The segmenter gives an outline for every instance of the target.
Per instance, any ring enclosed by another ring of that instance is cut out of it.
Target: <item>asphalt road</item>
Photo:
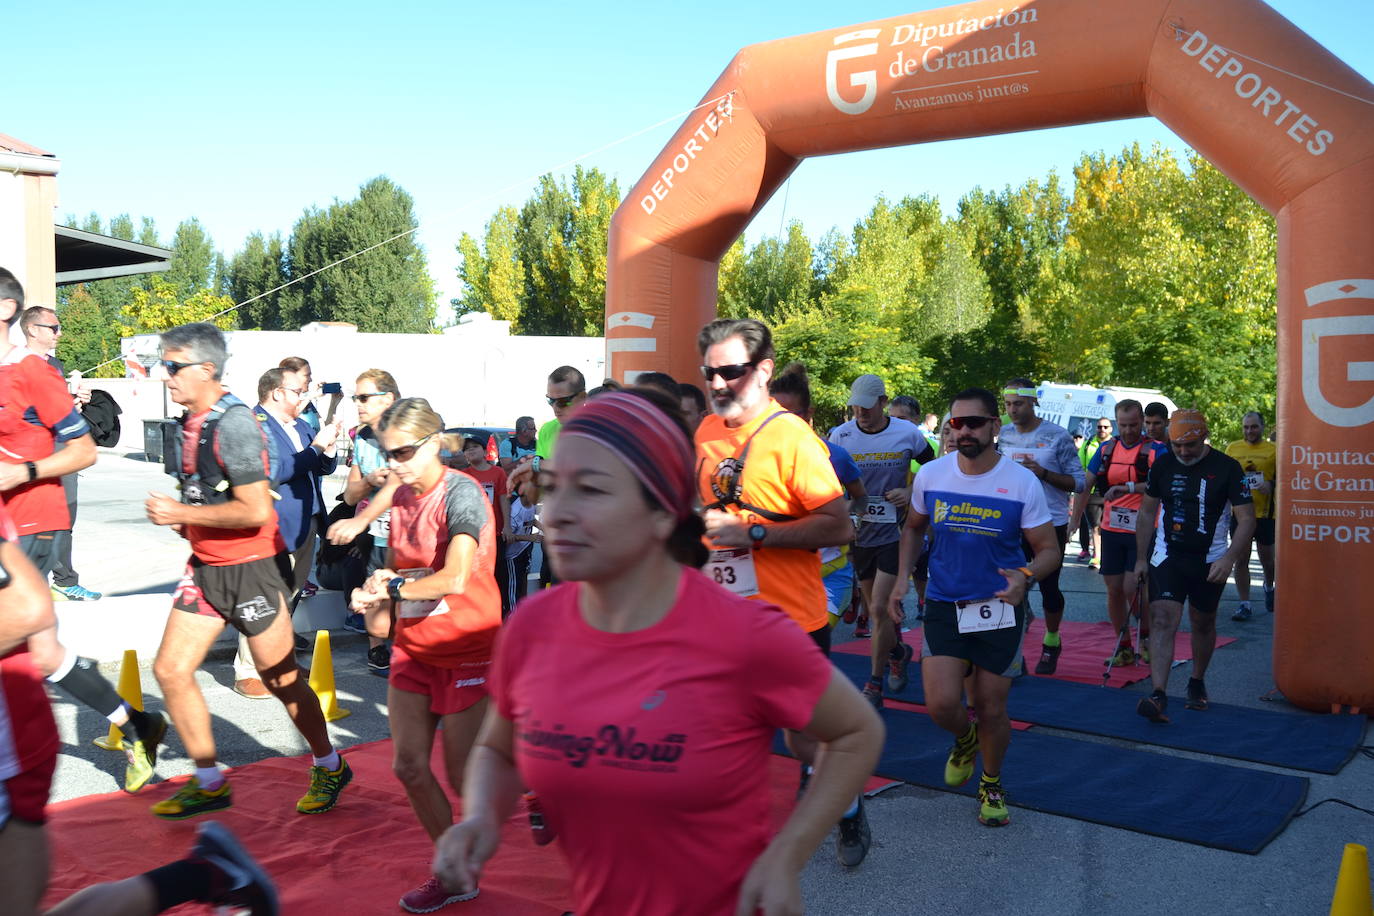
[[[1221,851],[1013,807],[1011,825],[994,831],[977,823],[975,801],[946,793],[902,786],[873,799],[868,808],[875,843],[864,864],[850,871],[837,864],[829,839],[815,854],[802,878],[807,910],[818,914],[1041,914],[1094,916],[1110,908],[1146,907],[1157,913],[1327,913],[1345,842],[1374,846],[1374,817],[1338,805],[1325,805],[1296,820],[1257,857]],[[104,449],[96,466],[83,474],[74,556],[84,585],[113,594],[170,589],[185,560],[184,541],[142,519],[142,496],[150,489],[170,490],[168,479],[138,456]],[[220,649],[207,659],[199,678],[212,714],[221,761],[230,766],[307,750],[277,702],[246,700],[233,693],[229,651]],[[1273,688],[1270,662],[1273,618],[1260,608],[1250,622],[1231,622],[1237,599],[1229,587],[1217,621],[1220,633],[1238,640],[1217,652],[1207,679],[1212,701],[1270,709],[1292,707],[1259,699]],[[53,695],[63,744],[52,798],[58,800],[117,790],[124,759],[90,744],[107,726],[98,716]],[[330,726],[337,744],[344,747],[388,736],[384,681],[366,672],[363,637],[339,631],[333,633],[335,672],[341,703],[354,714]],[[1310,775],[1309,804],[1331,796],[1374,810],[1374,760],[1358,756],[1336,776]],[[1063,579],[1069,620],[1094,621],[1105,617],[1103,588],[1097,574],[1075,559],[1067,559]],[[191,772],[174,731],[157,767],[162,779]],[[150,708],[161,707],[155,680],[143,658],[142,683]],[[1264,769],[1258,765],[1153,747],[1150,751]],[[1179,694],[1189,671],[1185,665],[1170,680]],[[1016,792],[1015,770],[1003,774],[1014,805]],[[841,625],[836,642],[850,640],[852,627]],[[155,784],[144,791],[151,801],[162,796]],[[102,666],[108,677],[118,678],[117,665]],[[1073,737],[1130,747],[1125,741]],[[1125,689],[1144,693],[1144,684]],[[1134,790],[1122,784],[1123,798]]]

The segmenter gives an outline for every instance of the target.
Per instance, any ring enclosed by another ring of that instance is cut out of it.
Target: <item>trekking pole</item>
[[[1142,588],[1140,583],[1138,583],[1129,609],[1124,624],[1117,634],[1118,649],[1105,661],[1106,669],[1104,673],[1102,687],[1108,686],[1109,679],[1123,639],[1129,639],[1132,616],[1138,615]]]
[[[1132,612],[1136,618],[1136,643],[1139,649],[1136,658],[1138,665],[1147,650],[1146,642],[1149,634],[1144,632],[1144,617],[1148,610],[1148,602],[1142,602],[1144,590],[1144,580],[1142,579],[1138,584],[1133,600],[1133,608]]]

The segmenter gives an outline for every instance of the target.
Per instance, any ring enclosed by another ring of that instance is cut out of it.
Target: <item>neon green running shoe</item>
[[[226,809],[232,805],[230,783],[226,780],[215,790],[205,790],[201,788],[197,779],[193,775],[172,797],[151,806],[152,813],[160,818],[172,820],[181,820],[212,811]]]
[[[312,766],[310,785],[305,795],[297,802],[296,809],[301,814],[314,814],[326,812],[334,807],[343,789],[352,780],[352,772],[346,760],[340,756],[340,767],[335,770],[328,770],[320,766]]]
[[[1000,781],[990,781],[984,778],[979,781],[978,798],[980,803],[979,822],[984,825],[994,827],[1007,825],[1010,821],[1005,792]]]
[[[126,739],[124,746],[127,760],[123,788],[128,793],[133,794],[140,790],[153,776],[158,753],[158,748],[166,733],[168,722],[166,714],[162,712],[150,715],[152,726],[150,733],[143,738],[133,741],[131,746]]]
[[[970,722],[968,730],[954,742],[945,765],[944,780],[947,785],[953,787],[964,785],[970,778],[974,767],[974,760],[978,747],[976,722]]]

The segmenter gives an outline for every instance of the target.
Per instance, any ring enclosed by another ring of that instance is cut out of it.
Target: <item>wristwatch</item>
[[[401,595],[400,589],[408,580],[402,577],[397,576],[390,579],[387,584],[387,592],[391,600],[399,602],[404,600]]]
[[[748,534],[752,542],[752,549],[759,549],[763,544],[766,534],[767,528],[761,524],[755,523],[748,530]]]
[[[33,461],[26,461],[25,464],[27,470],[29,483],[38,479],[38,473],[36,465]]]
[[[1017,569],[1026,576],[1026,585],[1028,587],[1036,581],[1035,576],[1031,569],[1028,567],[1024,566]]]

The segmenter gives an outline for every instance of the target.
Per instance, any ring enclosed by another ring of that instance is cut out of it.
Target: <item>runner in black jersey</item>
[[[1216,643],[1215,618],[1219,599],[1243,546],[1249,543],[1255,527],[1254,507],[1243,469],[1236,460],[1206,445],[1207,421],[1198,410],[1176,410],[1171,417],[1169,433],[1174,450],[1159,457],[1151,467],[1137,522],[1137,561],[1133,575],[1140,580],[1148,571],[1152,622],[1151,671],[1154,693],[1141,699],[1136,711],[1155,722],[1167,722],[1167,682],[1173,659],[1174,638],[1180,622],[1184,600],[1188,601],[1195,672],[1187,685],[1186,708],[1204,710],[1208,705],[1204,676]],[[1232,511],[1236,520],[1236,535],[1228,548],[1227,533]]]

